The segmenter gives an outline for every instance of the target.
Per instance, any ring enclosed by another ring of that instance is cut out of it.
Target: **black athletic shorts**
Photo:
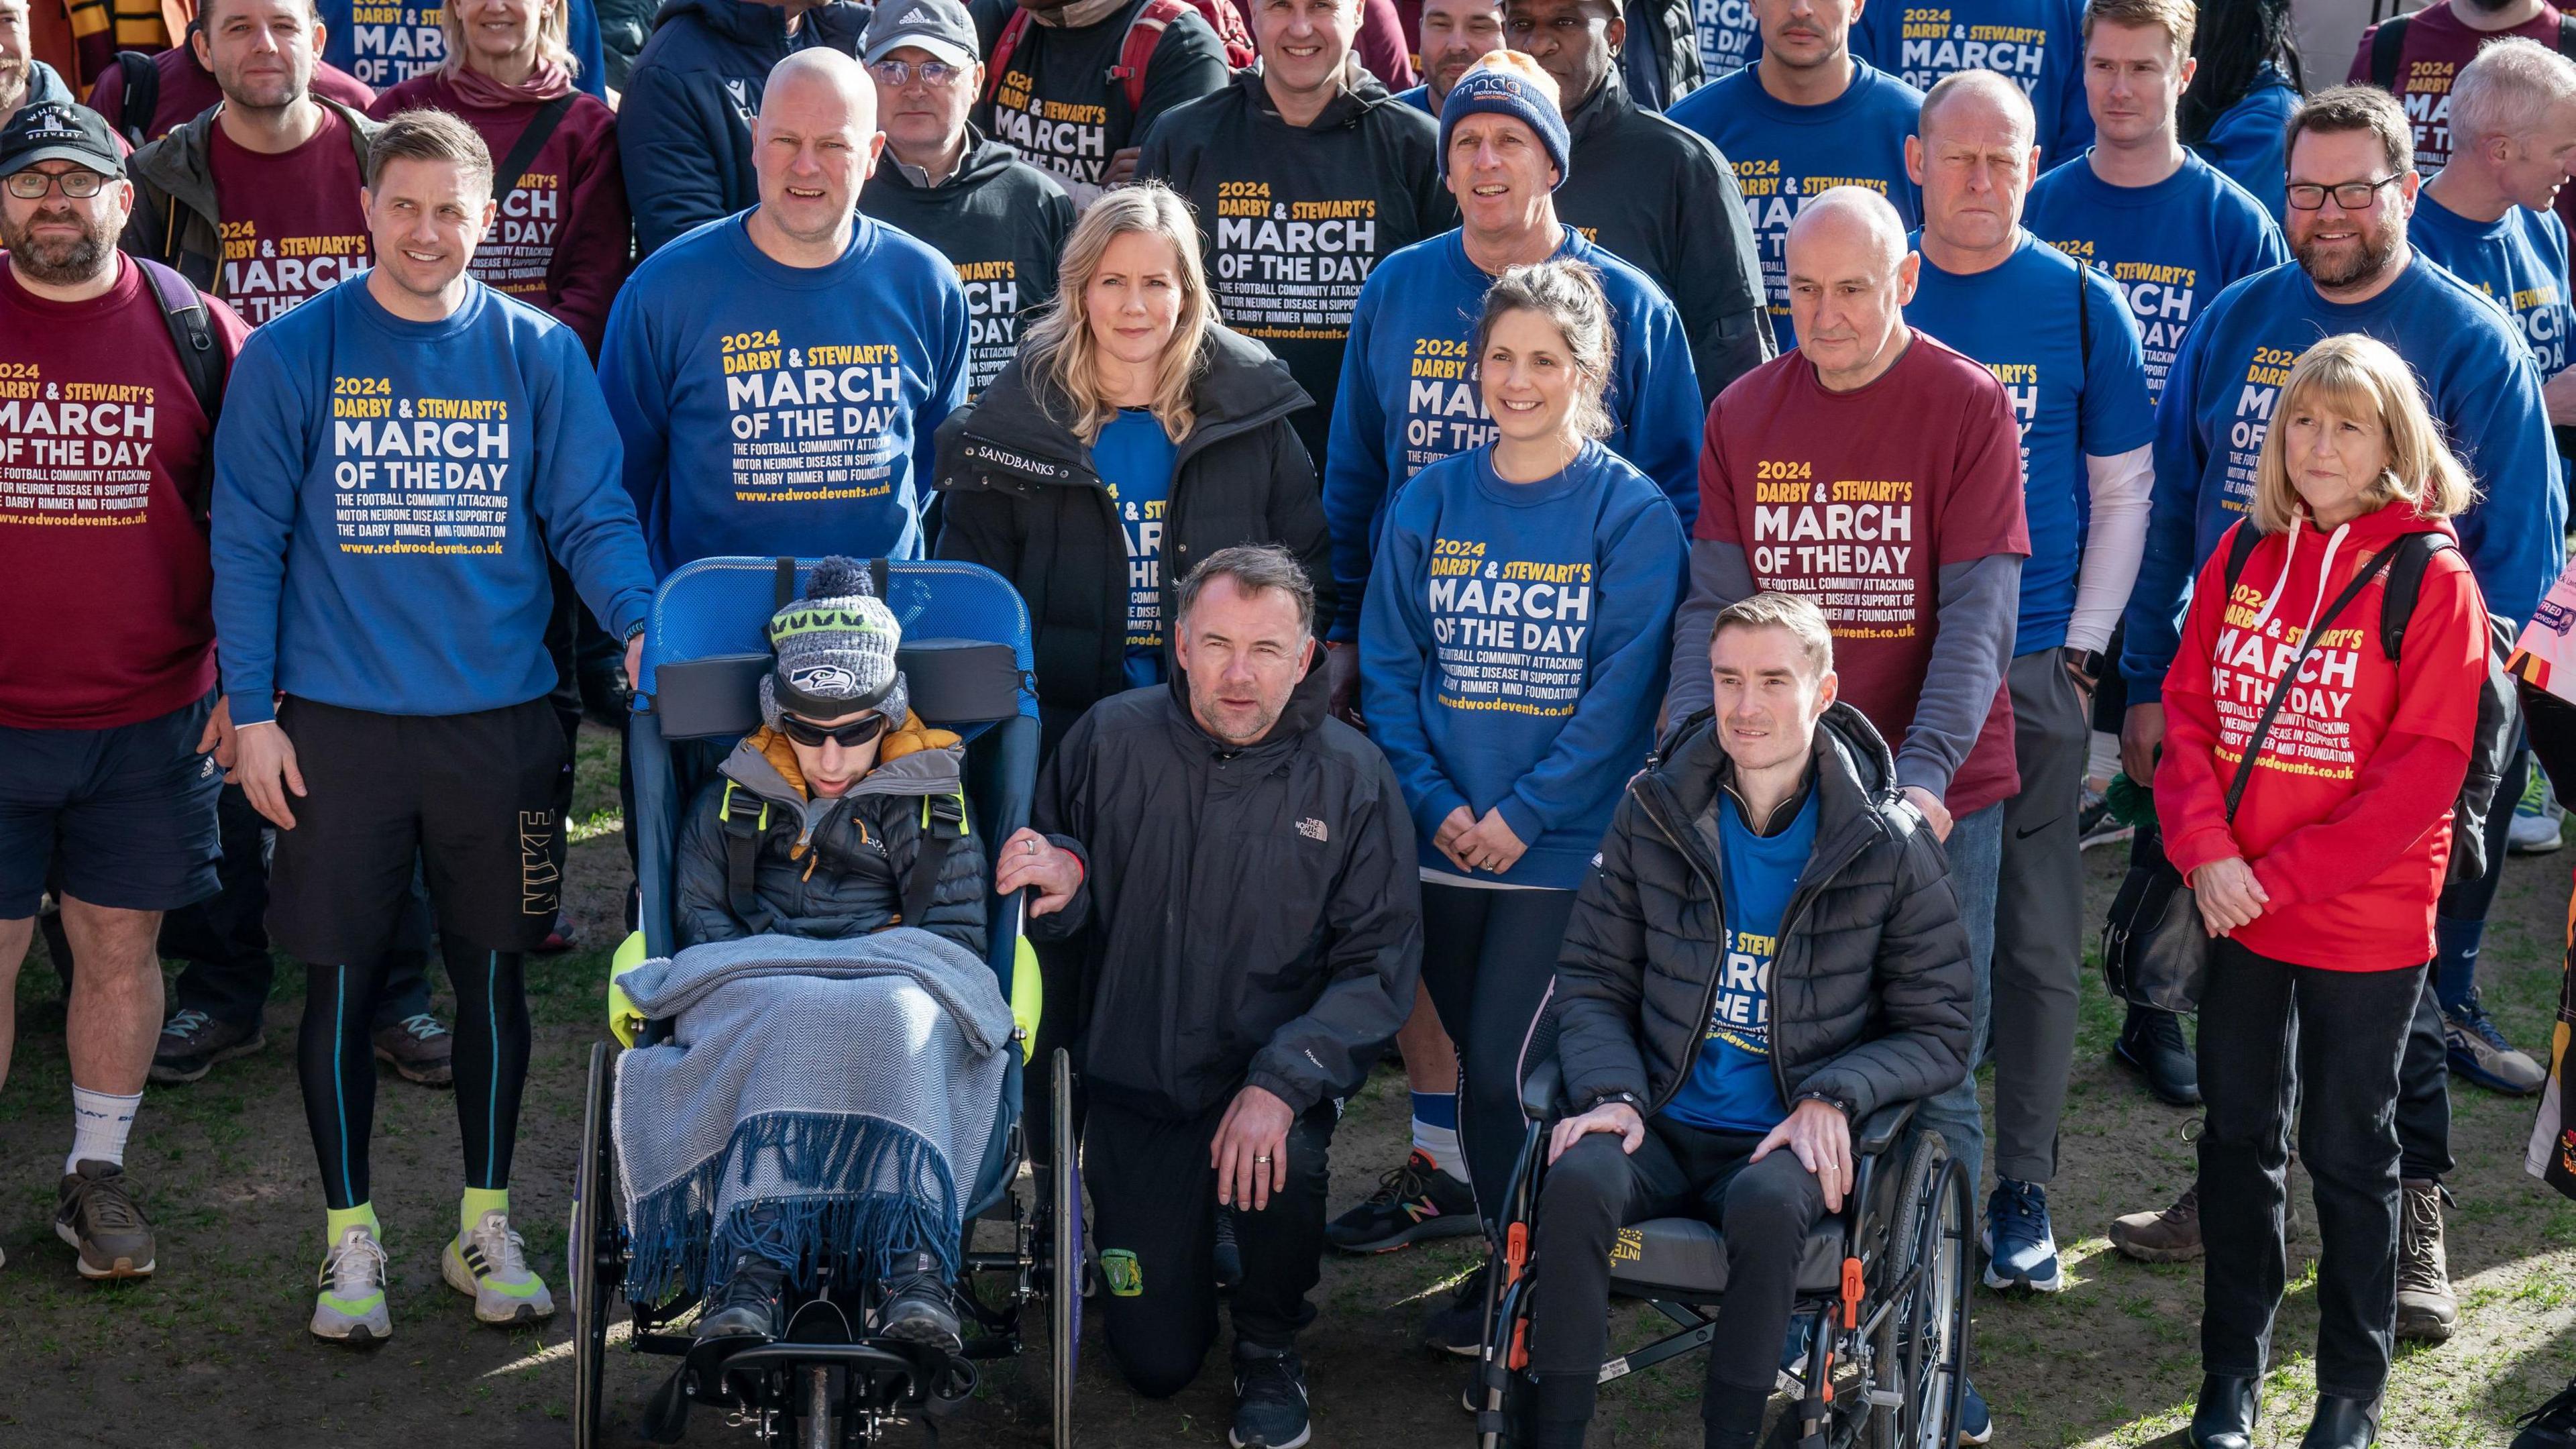
[[[289,697],[277,716],[294,747],[307,795],[287,799],[297,828],[277,831],[268,925],[274,945],[309,963],[371,963],[390,947],[418,856],[441,934],[492,951],[525,951],[543,945],[557,915],[565,845],[554,801],[567,746],[548,700],[453,716],[400,716],[353,710]]]
[[[213,705],[213,694],[161,717],[95,730],[0,728],[0,921],[35,916],[49,878],[58,874],[63,892],[88,904],[120,910],[169,911],[209,898],[218,891],[219,844],[216,808],[223,781],[211,755],[196,750]]]

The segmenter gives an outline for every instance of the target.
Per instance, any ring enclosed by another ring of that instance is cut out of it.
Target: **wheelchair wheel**
[[[603,1439],[603,1377],[611,1302],[623,1278],[613,1237],[614,1209],[608,1200],[611,1188],[609,1096],[612,1074],[610,1045],[599,1041],[592,1045],[588,1068],[581,1153],[577,1162],[571,1225],[567,1243],[567,1280],[574,1310],[574,1386],[572,1416],[575,1449],[594,1449]]]
[[[1872,1449],[1949,1449],[1956,1444],[1968,1367],[1968,1291],[1974,1273],[1970,1245],[1970,1193],[1962,1166],[1950,1158],[1939,1135],[1927,1132],[1917,1137],[1890,1228],[1889,1259],[1882,1282],[1899,1293],[1873,1347],[1873,1401],[1890,1406],[1870,1415]]]
[[[1073,1089],[1069,1053],[1060,1047],[1052,1053],[1050,1103],[1053,1151],[1048,1169],[1051,1235],[1049,1283],[1052,1449],[1071,1449],[1073,1442],[1073,1402],[1079,1362],[1083,1271],[1082,1195],[1073,1114]]]

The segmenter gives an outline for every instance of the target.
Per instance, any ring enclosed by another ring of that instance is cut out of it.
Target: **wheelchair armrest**
[[[1857,1156],[1881,1155],[1894,1145],[1914,1116],[1918,1105],[1913,1099],[1883,1106],[1853,1127],[1854,1149]]]
[[[1525,1116],[1535,1121],[1544,1121],[1556,1114],[1562,1108],[1563,1078],[1562,1067],[1555,1054],[1551,1052],[1531,1068],[1521,1084],[1521,1103]]]

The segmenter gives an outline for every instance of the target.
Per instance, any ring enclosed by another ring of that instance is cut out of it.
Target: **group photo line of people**
[[[2554,850],[2576,777],[2576,569],[2569,566],[2576,22],[2538,0],[2446,0],[2368,30],[2343,85],[2305,73],[2284,0],[1751,0],[1720,18],[1680,0],[673,0],[453,0],[413,36],[342,0],[208,0],[148,24],[75,11],[73,75],[32,55],[29,0],[0,0],[0,1086],[33,950],[62,978],[73,1115],[54,1228],[88,1280],[159,1272],[152,1188],[125,1167],[146,1096],[258,1051],[278,957],[305,973],[293,1055],[323,1214],[308,1333],[337,1346],[386,1344],[394,1241],[372,1204],[378,1066],[453,1091],[464,1179],[438,1273],[486,1325],[553,1318],[558,1227],[511,1212],[536,957],[574,945],[564,885],[584,713],[647,722],[621,765],[632,938],[603,979],[602,1286],[579,1217],[564,1265],[586,1316],[613,1290],[684,1364],[656,1415],[724,1401],[793,1443],[864,1443],[965,1393],[981,1345],[1019,1327],[975,1286],[979,1224],[1016,1215],[1135,1394],[1179,1394],[1227,1341],[1234,1449],[1294,1449],[1318,1437],[1300,1345],[1326,1256],[1481,1243],[1420,1332],[1469,1367],[1457,1434],[1528,1449],[1602,1444],[1614,1295],[1694,1306],[1706,1445],[1825,1449],[1887,1415],[1916,1449],[1996,1438],[1966,1342],[1968,1293],[2056,1294],[2070,1281],[2051,1210],[2091,941],[2124,1017],[2113,1056],[2158,1100],[2199,1110],[2196,1177],[2110,1226],[2120,1253],[2201,1264],[2194,1449],[2378,1444],[2398,1344],[2451,1338],[2465,1317],[2444,1258],[2454,1090],[2531,1100],[2530,1174],[2576,1197],[2576,1105],[2557,1090],[2576,993],[2550,1041],[2511,1042],[2481,1001],[2479,955],[2509,855]],[[1400,1059],[1411,1141],[1365,1200],[1332,1214],[1328,1157],[1346,1101]],[[2290,1292],[2313,1298],[2313,1394],[2264,1395]],[[920,601],[970,586],[1006,602],[1001,665]],[[2515,1449],[2576,1447],[2576,1384],[2511,1427]],[[2109,922],[2086,908],[2085,849],[2127,845]],[[2290,1274],[2293,1158],[2313,1203],[2313,1278]],[[728,568],[760,605],[720,628],[693,614]],[[828,1369],[794,1366],[819,1302],[837,1322]]]

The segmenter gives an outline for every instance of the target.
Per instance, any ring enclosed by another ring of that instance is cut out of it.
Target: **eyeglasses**
[[[888,721],[885,716],[873,713],[844,725],[828,727],[801,719],[794,715],[781,713],[780,727],[795,742],[813,748],[820,748],[828,741],[837,743],[845,749],[856,749],[874,740],[887,729]]]
[[[2329,192],[2340,208],[2347,211],[2359,211],[2371,206],[2378,190],[2402,179],[2404,173],[2397,173],[2376,181],[2343,183],[2331,186],[2311,183],[2292,183],[2286,188],[2288,205],[2296,210],[2313,211],[2321,209]]]
[[[874,77],[887,86],[899,88],[909,83],[916,73],[929,86],[944,88],[953,84],[964,74],[964,68],[941,61],[931,60],[916,63],[895,59],[884,59],[868,67]]]
[[[50,174],[29,169],[14,173],[6,178],[6,191],[20,200],[41,201],[57,184],[65,196],[72,199],[89,199],[95,197],[111,179],[93,171],[76,168],[63,172]]]

